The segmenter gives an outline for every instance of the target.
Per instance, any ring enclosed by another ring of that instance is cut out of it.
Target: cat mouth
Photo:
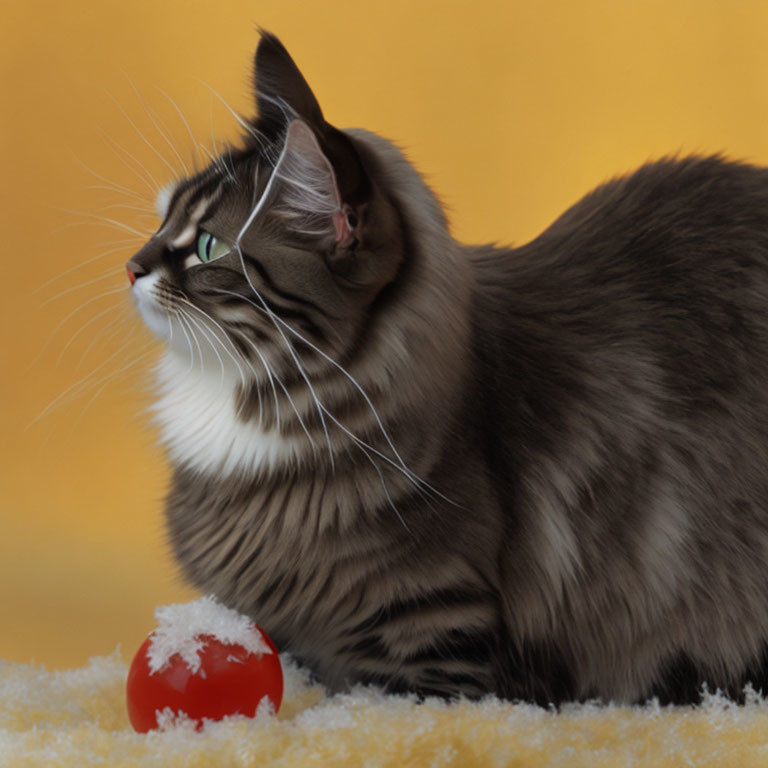
[[[142,319],[149,329],[159,337],[165,340],[169,339],[171,334],[171,313],[163,307],[159,300],[158,285],[162,276],[154,272],[133,281],[131,291],[132,295]]]

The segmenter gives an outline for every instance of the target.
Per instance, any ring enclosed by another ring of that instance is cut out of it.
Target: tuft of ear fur
[[[293,231],[332,243],[347,245],[351,238],[351,231],[340,195],[333,167],[323,152],[314,133],[308,124],[302,120],[296,119],[289,125],[281,158],[275,172],[279,184],[278,201],[274,209],[277,214],[282,216]]]

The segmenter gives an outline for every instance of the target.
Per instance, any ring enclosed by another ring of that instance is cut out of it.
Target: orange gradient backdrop
[[[213,147],[212,138],[235,140],[237,125],[214,91],[240,113],[251,113],[249,78],[257,24],[280,35],[305,73],[332,123],[365,126],[398,141],[446,203],[457,238],[521,243],[539,233],[557,214],[600,181],[665,153],[717,151],[768,164],[768,5],[763,2],[568,0],[533,2],[385,2],[218,0],[107,0],[63,3],[56,0],[5,0],[0,9],[2,294],[2,441],[0,445],[0,658],[67,668],[121,645],[129,657],[153,625],[154,606],[194,596],[178,576],[164,540],[161,506],[168,472],[143,412],[148,399],[143,380],[157,348],[131,312],[123,263],[157,222],[140,209],[152,201],[152,188]],[[176,108],[165,94],[173,97],[199,143],[197,150]]]

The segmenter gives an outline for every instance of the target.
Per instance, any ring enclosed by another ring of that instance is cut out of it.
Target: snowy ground
[[[409,698],[385,696],[372,689],[360,689],[348,695],[329,697],[287,658],[283,657],[286,685],[284,702],[277,719],[267,714],[251,720],[236,718],[209,724],[199,733],[184,723],[144,735],[135,734],[129,725],[124,700],[127,665],[117,652],[111,656],[94,658],[86,668],[48,673],[43,668],[0,662],[0,766],[111,766],[203,767],[344,766],[455,766],[465,768],[476,766],[557,766],[601,768],[605,766],[768,766],[768,701],[755,696],[746,706],[738,707],[713,696],[701,708],[634,708],[575,706],[557,714],[533,707],[506,703],[491,699],[478,703],[461,702],[448,706],[436,701],[419,705]]]

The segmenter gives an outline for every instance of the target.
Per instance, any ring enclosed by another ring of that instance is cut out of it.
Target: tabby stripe
[[[220,192],[222,184],[222,180],[216,173],[209,179],[201,182],[185,203],[185,212],[193,210],[198,203],[204,198],[209,197],[213,199]],[[197,224],[201,226],[210,218],[205,215]]]
[[[252,353],[252,349],[240,335],[234,335],[229,338],[233,344],[237,349],[237,350],[242,357],[249,360]]]
[[[315,311],[323,317],[327,317],[327,313],[321,308],[311,301],[302,297],[297,296],[286,291],[275,285],[263,264],[251,256],[243,254],[244,259],[256,270],[264,283],[270,291],[286,301],[290,301]]]
[[[222,567],[222,573],[228,573],[232,568],[236,568],[236,574],[240,572],[243,567],[241,563],[244,559],[246,563],[251,562],[252,554],[248,552],[249,532],[247,529],[240,533],[230,551],[227,560],[228,562]],[[237,575],[228,579],[231,583],[236,583]]]
[[[173,216],[175,209],[184,195],[188,193],[195,183],[190,180],[181,180],[175,187],[167,206],[166,213],[159,231],[162,231]]]
[[[183,215],[188,218],[190,210],[193,210],[197,203],[204,198],[212,195],[208,193],[217,191],[223,181],[215,173],[210,179],[200,178],[184,180],[177,185],[168,203],[167,212],[161,228],[165,227],[166,223],[172,218],[176,208],[185,196]]]
[[[424,670],[424,676],[419,678],[432,685],[441,685],[446,682],[454,691],[456,687],[463,688],[469,687],[484,690],[487,688],[478,678],[470,674],[464,673],[453,673],[437,668],[428,668]]]
[[[440,661],[457,660],[473,664],[487,665],[491,662],[495,645],[493,638],[488,632],[470,632],[459,629],[454,629],[434,641],[429,647],[408,655],[405,659],[405,663],[431,663]]]
[[[327,473],[323,480],[322,488],[320,488],[318,482],[314,484],[307,503],[307,513],[314,522],[314,535],[317,540],[321,535],[321,514],[326,494],[329,487],[329,479]],[[336,577],[336,568],[331,568],[319,594],[323,595],[330,592],[331,585]],[[340,599],[346,599],[346,593]]]
[[[190,563],[196,565],[210,573],[217,568],[221,561],[228,553],[228,549],[223,546],[227,538],[232,535],[233,529],[227,526],[222,526],[219,530],[219,535],[208,541],[202,546],[194,556],[190,556]]]
[[[273,312],[281,319],[288,324],[303,325],[305,331],[307,331],[317,340],[322,341],[326,341],[326,335],[320,327],[315,321],[302,311],[284,307],[277,302],[268,297],[265,302],[273,308]],[[287,335],[295,349],[300,346],[305,348],[309,352],[314,353],[314,350],[299,339],[294,337],[289,332]]]
[[[270,336],[264,332],[250,324],[244,321],[226,321],[227,325],[245,337],[253,337],[253,340],[260,342],[267,342],[271,341]]]
[[[238,584],[248,570],[254,567],[255,562],[260,559],[262,552],[262,545],[258,543],[251,551],[244,559],[244,560],[233,576],[233,583]]]
[[[365,634],[376,630],[391,622],[412,614],[420,614],[427,610],[432,610],[436,608],[447,608],[464,607],[487,603],[487,596],[481,592],[459,588],[455,589],[446,588],[431,592],[417,598],[413,598],[403,601],[397,601],[381,607],[377,611],[355,627],[352,632],[356,634]]]
[[[262,604],[265,608],[269,600],[277,595],[281,599],[293,592],[296,586],[298,575],[294,572],[286,584],[286,578],[289,574],[282,574],[275,579],[256,595],[256,600]]]
[[[271,296],[262,296],[269,309],[286,323],[290,324],[290,321],[303,324],[306,330],[310,332],[318,340],[325,340],[325,334],[318,324],[305,312],[299,309],[286,306],[277,301]],[[224,306],[240,306],[245,303],[250,309],[252,299],[246,296],[238,298],[215,290],[201,289],[199,295]],[[301,340],[291,339],[295,347]]]
[[[365,658],[382,659],[388,658],[390,655],[388,648],[383,644],[377,635],[369,635],[354,643],[344,646],[341,651],[352,655]]]

